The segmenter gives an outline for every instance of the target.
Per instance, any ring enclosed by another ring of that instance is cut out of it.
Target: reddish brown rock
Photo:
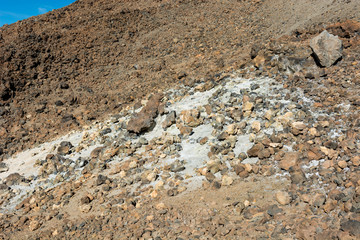
[[[299,160],[299,153],[295,152],[288,152],[286,153],[285,153],[280,162],[279,165],[280,168],[288,171],[289,170],[295,168]]]
[[[156,94],[152,96],[151,96],[145,107],[142,108],[140,112],[134,115],[129,121],[127,125],[127,129],[129,132],[133,132],[138,134],[143,132],[146,131],[154,126],[155,122],[154,120],[158,114],[159,111],[158,111],[161,100],[163,96],[162,94]]]
[[[308,151],[307,155],[308,155],[309,160],[318,160],[322,158],[323,156],[323,154],[319,148],[315,147],[313,148],[312,148]]]
[[[190,127],[194,127],[199,126],[202,122],[203,121],[199,118],[200,116],[200,112],[196,109],[192,109],[190,110],[185,110],[181,111],[180,116],[181,121],[186,125]]]
[[[257,157],[264,148],[263,144],[259,143],[258,143],[254,145],[247,151],[248,156],[251,157]]]

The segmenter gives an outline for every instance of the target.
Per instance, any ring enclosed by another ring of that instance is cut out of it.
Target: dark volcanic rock
[[[9,186],[16,185],[23,181],[25,178],[18,173],[13,173],[9,175],[9,176],[5,178],[4,183]]]
[[[349,220],[347,221],[342,223],[341,226],[341,230],[349,232],[351,235],[355,236],[360,237],[360,222],[356,220]]]
[[[154,120],[158,114],[158,109],[162,98],[162,94],[154,94],[149,100],[144,108],[138,113],[133,116],[128,123],[127,128],[128,132],[133,132],[138,134],[148,130],[149,129],[154,126],[155,122]]]
[[[98,186],[104,184],[107,179],[107,177],[103,175],[98,175],[96,182],[97,187]]]
[[[9,171],[8,170],[9,168],[8,167],[4,162],[0,162],[0,173],[3,172]],[[1,156],[1,152],[0,150],[0,154]]]
[[[70,143],[72,142],[64,141],[60,143],[60,145],[57,150],[58,154],[62,155],[66,155],[70,153],[71,153],[71,151],[73,147],[74,146]]]
[[[248,156],[251,157],[257,157],[264,148],[263,144],[259,143],[255,144],[252,148],[247,151]]]

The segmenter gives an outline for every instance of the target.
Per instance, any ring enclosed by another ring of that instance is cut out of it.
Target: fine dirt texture
[[[360,6],[356,0],[313,0],[143,1],[81,0],[61,9],[0,28],[0,239],[343,239],[360,239]],[[326,35],[338,44],[322,44],[314,51],[313,39]],[[320,56],[328,57],[325,68]]]

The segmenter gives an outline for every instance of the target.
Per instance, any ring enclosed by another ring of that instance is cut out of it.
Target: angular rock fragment
[[[99,174],[96,180],[96,184],[95,182],[96,186],[98,186],[103,184],[109,179],[105,176],[100,174],[100,176]]]
[[[92,159],[97,158],[99,157],[101,153],[104,149],[104,147],[98,147],[94,149],[90,154],[90,156]]]
[[[310,41],[310,46],[312,49],[315,55],[315,59],[321,66],[325,67],[329,67],[338,61],[342,56],[343,45],[341,40],[338,37],[331,34],[324,30],[321,34],[317,36]]]
[[[351,235],[359,237],[360,235],[360,222],[356,220],[348,220],[348,221],[341,223],[341,230],[349,232]]]
[[[283,212],[283,209],[279,208],[275,203],[274,205],[272,205],[268,208],[267,213],[272,217],[278,214]]]
[[[144,108],[138,113],[133,116],[129,121],[127,125],[127,129],[129,132],[133,132],[139,134],[148,130],[153,127],[155,123],[154,119],[155,119],[159,112],[159,107],[161,100],[163,96],[162,94],[154,94],[149,100]]]
[[[35,220],[34,220],[30,222],[29,227],[30,231],[34,231],[40,228],[41,225],[39,221]]]
[[[225,175],[222,177],[222,183],[221,181],[222,186],[228,186],[232,184],[234,180],[233,179],[231,176]]]
[[[180,116],[180,118],[184,124],[190,127],[195,127],[199,126],[202,122],[200,118],[200,112],[196,109],[192,109],[190,110],[185,110],[181,111]]]
[[[165,129],[169,127],[176,122],[176,113],[175,111],[171,111],[166,117],[163,123],[162,122],[162,127]]]
[[[93,206],[89,205],[85,204],[87,205],[81,205],[79,206],[79,210],[84,213],[88,213],[91,209],[92,207]]]
[[[251,148],[247,151],[248,156],[251,157],[257,157],[264,148],[263,144],[259,143],[256,144]]]
[[[21,175],[18,173],[13,173],[11,174],[7,177],[5,178],[4,183],[9,186],[20,184],[20,182],[24,181],[25,178]]]
[[[8,166],[3,162],[0,162],[0,173],[5,172],[9,170]]]
[[[64,141],[60,143],[60,145],[57,150],[58,154],[62,155],[66,155],[70,153],[71,153],[71,151],[73,147],[74,146],[70,143],[72,142]]]
[[[291,198],[288,192],[282,191],[280,191],[275,194],[275,196],[276,200],[282,205],[286,205],[290,203],[291,202]]]
[[[280,168],[288,171],[290,168],[294,168],[296,165],[299,159],[299,154],[296,152],[288,152],[284,154],[284,156],[280,162],[279,165]]]

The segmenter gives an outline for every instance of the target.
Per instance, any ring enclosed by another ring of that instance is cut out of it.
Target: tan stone
[[[338,166],[343,169],[347,167],[347,162],[343,160],[342,160],[338,162]]]
[[[176,125],[180,132],[180,134],[185,135],[189,135],[191,134],[193,129],[192,128],[192,127],[181,125],[183,124],[178,124]]]
[[[244,104],[250,100],[250,97],[247,95],[243,95],[242,101],[243,103]]]
[[[132,161],[129,163],[129,167],[130,169],[138,167],[137,166],[137,162],[136,161]]]
[[[159,191],[156,190],[152,191],[150,195],[152,198],[156,198],[158,196],[158,192]]]
[[[258,68],[263,65],[264,65],[265,61],[265,57],[263,55],[260,55],[256,56],[253,60],[254,66],[256,66]]]
[[[300,197],[300,198],[303,202],[308,203],[311,201],[311,196],[308,194],[302,194]]]
[[[92,206],[88,204],[84,205],[80,205],[79,207],[79,210],[84,213],[87,213],[91,210]]]
[[[280,203],[282,205],[286,205],[290,203],[291,202],[291,198],[288,192],[282,191],[280,191],[275,194],[275,197],[278,203]]]
[[[306,128],[306,125],[302,122],[293,122],[292,125],[292,127],[296,129],[301,131]]]
[[[224,186],[228,186],[232,184],[233,182],[234,181],[232,177],[227,175],[224,175],[222,178],[222,185]]]
[[[244,165],[246,171],[250,173],[253,169],[253,167],[251,166],[252,165],[248,163]]]
[[[254,121],[251,126],[252,128],[255,132],[259,132],[261,129],[261,123],[258,121]]]
[[[309,134],[313,136],[317,136],[318,134],[317,130],[315,129],[317,128],[310,128],[309,130]]]
[[[154,207],[158,210],[162,210],[167,208],[167,207],[163,202],[161,202],[159,203]]]
[[[155,180],[157,176],[157,174],[153,172],[150,172],[146,177],[146,179],[150,182],[151,182]]]
[[[198,110],[196,109],[193,109],[189,110],[183,110],[180,114],[180,120],[186,125],[190,127],[194,127],[198,126],[203,122],[199,119],[200,115],[200,114]]]
[[[271,119],[273,114],[272,110],[270,110],[266,111],[266,113],[264,115],[264,117],[268,120],[270,120]]]
[[[323,208],[326,213],[328,213],[335,209],[336,205],[337,205],[337,201],[335,200],[331,200],[327,199],[325,205],[324,204]]]
[[[203,138],[198,142],[202,145],[203,145],[208,141],[208,137],[203,137],[205,138]]]
[[[225,120],[225,116],[223,115],[218,115],[215,117],[215,121],[220,124],[223,124]]]
[[[288,171],[290,168],[294,168],[296,165],[299,159],[299,154],[296,152],[288,152],[286,153],[285,153],[282,159],[279,164],[279,166],[280,168]]]
[[[244,103],[243,107],[242,111],[243,109],[243,112],[251,112],[253,110],[254,104],[251,102],[248,101]]]
[[[354,166],[359,166],[360,164],[360,156],[356,156],[354,157],[353,157],[351,161]]]
[[[157,189],[158,190],[163,188],[164,186],[164,181],[160,180],[157,184],[156,182],[155,189]]]
[[[56,229],[52,232],[52,236],[54,236],[54,237],[58,235],[59,233],[57,229]]]
[[[329,127],[330,125],[329,121],[321,121],[319,122],[321,126],[325,128],[325,127]]]
[[[237,124],[232,124],[228,125],[225,131],[227,133],[230,135],[234,135],[237,134],[237,130],[238,128]]]
[[[294,114],[292,112],[288,112],[283,115],[276,118],[277,121],[283,124],[287,124],[288,122],[294,118]]]
[[[34,231],[40,228],[41,225],[39,221],[35,220],[32,220],[29,225],[29,227],[30,231]]]
[[[334,164],[332,160],[326,160],[326,161],[322,163],[323,168],[327,169],[334,166]]]
[[[321,150],[320,152],[317,148],[313,148],[308,151],[308,156],[309,160],[317,160],[321,159],[323,155],[322,156]]]

